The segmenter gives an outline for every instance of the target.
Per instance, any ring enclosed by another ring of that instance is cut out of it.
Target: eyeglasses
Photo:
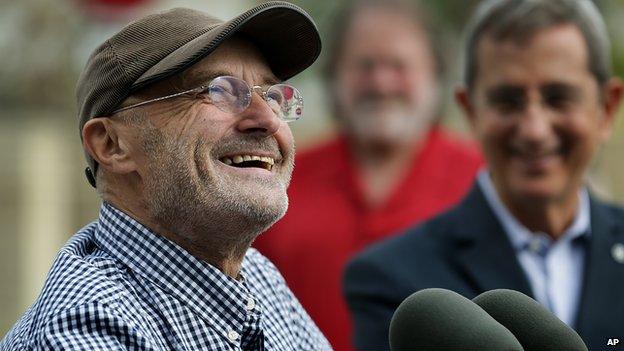
[[[198,97],[207,97],[211,103],[224,112],[237,114],[242,112],[248,108],[251,102],[252,92],[258,92],[277,116],[287,122],[295,121],[301,118],[303,114],[303,99],[301,94],[297,89],[290,85],[286,84],[276,84],[264,89],[260,86],[254,86],[250,87],[244,80],[231,76],[219,76],[210,81],[208,85],[203,85],[199,87],[174,94],[148,100],[118,109],[112,112],[112,114],[133,108],[187,94],[194,94]]]

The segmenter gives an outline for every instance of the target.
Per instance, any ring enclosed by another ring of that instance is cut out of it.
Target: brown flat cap
[[[233,34],[237,33],[256,45],[267,61],[274,74],[280,79],[285,80],[301,72],[316,60],[321,50],[321,41],[317,28],[310,16],[300,8],[287,2],[273,1],[257,6],[226,22],[200,11],[184,8],[177,8],[142,18],[128,25],[97,48],[89,58],[77,84],[77,93],[79,117],[79,131],[81,135],[84,124],[91,118],[107,116],[135,91],[186,69],[208,55]],[[88,180],[95,188],[95,174],[97,163],[86,153],[89,166],[86,170]]]

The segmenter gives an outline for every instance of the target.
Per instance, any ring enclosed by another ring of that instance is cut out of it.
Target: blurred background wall
[[[261,1],[239,0],[28,0],[14,1],[2,0],[0,4],[0,339],[38,294],[48,269],[57,251],[68,238],[80,228],[97,217],[100,201],[83,176],[84,164],[76,117],[74,85],[89,54],[99,43],[137,16],[177,6],[195,7],[227,20]],[[444,124],[469,137],[468,131],[450,95],[459,80],[459,52],[464,22],[477,0],[437,0],[423,2],[430,10],[431,22],[435,24],[435,35],[442,45],[447,73]],[[305,119],[291,125],[300,149],[326,138],[332,133],[332,120],[328,113],[320,73],[324,55],[315,65],[291,81],[303,92],[306,104]],[[624,114],[620,110],[620,117],[611,140],[600,153],[590,174],[591,183],[595,191],[616,202],[624,203]],[[618,76],[624,75],[624,0],[595,0],[606,16],[614,48],[614,62]],[[317,23],[324,38],[330,37],[329,26],[342,3],[338,1],[297,0],[292,2],[308,10]]]

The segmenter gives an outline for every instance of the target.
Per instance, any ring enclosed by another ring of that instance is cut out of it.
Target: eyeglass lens
[[[225,112],[234,113],[241,113],[250,105],[252,93],[250,87],[245,81],[235,77],[227,76],[221,76],[212,80],[208,87],[208,94],[211,101],[215,106]],[[287,121],[293,121],[302,117],[303,109],[303,99],[299,91],[295,88],[287,84],[277,84],[270,87],[266,92],[264,98],[270,107],[278,117]]]

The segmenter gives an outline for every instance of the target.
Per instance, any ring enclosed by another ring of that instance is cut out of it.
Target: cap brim
[[[186,69],[211,53],[222,43],[234,34],[240,34],[255,45],[264,56],[273,72],[279,79],[286,80],[299,73],[311,65],[319,57],[321,50],[321,40],[317,29],[311,18],[295,5],[282,2],[269,2],[258,6],[225,23],[219,25],[182,46],[167,56],[139,77],[131,87],[131,91],[135,91]]]

